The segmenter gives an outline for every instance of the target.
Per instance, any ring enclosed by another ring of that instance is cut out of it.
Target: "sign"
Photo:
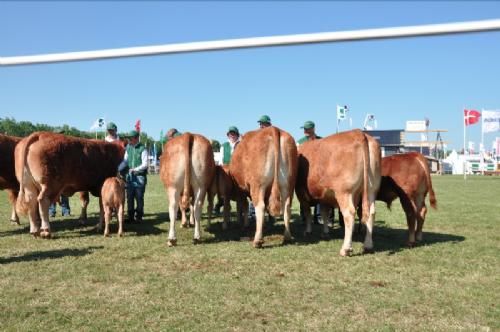
[[[426,121],[424,120],[420,120],[416,121],[406,121],[406,131],[423,131],[427,130],[426,123]]]

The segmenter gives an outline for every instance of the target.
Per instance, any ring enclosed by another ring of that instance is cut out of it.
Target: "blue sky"
[[[68,124],[87,131],[96,118],[104,116],[118,125],[120,131],[131,130],[137,119],[141,119],[143,131],[158,139],[160,131],[175,127],[182,131],[190,131],[223,141],[228,127],[234,124],[243,132],[257,128],[257,119],[264,114],[269,114],[275,125],[290,132],[297,139],[303,135],[300,126],[307,120],[315,120],[318,133],[323,136],[336,132],[335,104],[349,105],[353,127],[362,127],[366,113],[374,113],[380,129],[403,129],[407,120],[430,119],[430,128],[450,130],[442,136],[454,148],[461,148],[463,140],[462,108],[500,109],[500,31],[476,34],[323,44],[225,51],[52,64],[8,67],[0,68],[0,116],[53,125]],[[0,2],[0,56],[9,56],[64,52],[250,37],[349,30],[500,18],[500,2],[226,2],[50,2]],[[481,136],[479,123],[468,128],[468,135],[477,144]],[[487,147],[498,133],[484,136]],[[346,122],[341,124],[341,131],[350,128]]]

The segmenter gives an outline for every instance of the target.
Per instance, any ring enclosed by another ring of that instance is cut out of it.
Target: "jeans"
[[[127,202],[128,216],[129,220],[142,220],[144,213],[144,197],[145,189],[147,182],[147,177],[144,175],[137,175],[128,173],[126,177],[127,198]],[[137,203],[134,209],[135,202]]]
[[[62,216],[70,215],[69,197],[61,195],[60,198],[60,203]],[[53,217],[56,215],[56,203],[52,203],[49,207],[49,214],[52,218]]]

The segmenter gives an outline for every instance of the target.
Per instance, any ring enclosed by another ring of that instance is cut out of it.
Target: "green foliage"
[[[5,191],[0,193],[0,331],[63,330],[96,330],[274,331],[498,331],[500,327],[500,237],[498,231],[498,198],[500,194],[500,178],[472,176],[465,181],[459,176],[433,176],[439,210],[429,210],[424,228],[424,242],[412,250],[405,247],[407,236],[405,216],[397,200],[390,211],[378,202],[374,234],[375,254],[361,256],[362,236],[354,236],[354,256],[349,258],[338,257],[344,234],[336,223],[330,240],[319,239],[321,226],[315,224],[312,237],[304,238],[296,200],[294,199],[292,233],[296,242],[282,246],[283,221],[264,227],[265,245],[260,251],[251,247],[252,230],[243,232],[234,221],[227,232],[222,232],[220,216],[208,224],[205,215],[202,224],[202,245],[192,245],[193,229],[181,229],[177,223],[178,247],[167,248],[168,222],[166,195],[158,176],[149,176],[146,194],[145,219],[142,225],[125,224],[125,237],[116,238],[116,220],[111,224],[112,238],[105,238],[93,229],[97,222],[98,200],[92,197],[89,209],[89,224],[80,227],[77,218],[79,203],[76,195],[70,199],[74,217],[58,217],[51,223],[55,238],[51,240],[32,239],[26,219],[18,226],[9,225],[10,210]]]

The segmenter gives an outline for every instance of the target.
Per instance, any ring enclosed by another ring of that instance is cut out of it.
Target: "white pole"
[[[62,53],[21,56],[0,57],[0,66],[61,62],[140,56],[168,54],[219,50],[294,45],[316,43],[336,42],[366,40],[409,37],[442,35],[500,30],[500,19],[487,20],[413,26],[343,31],[262,37],[209,41],[124,48]]]
[[[467,166],[466,157],[466,120],[468,119],[469,111],[464,108],[464,115],[463,121],[464,133],[464,137],[463,146],[464,146],[463,150],[463,154],[464,160],[463,164],[464,180],[466,180],[466,164]]]

